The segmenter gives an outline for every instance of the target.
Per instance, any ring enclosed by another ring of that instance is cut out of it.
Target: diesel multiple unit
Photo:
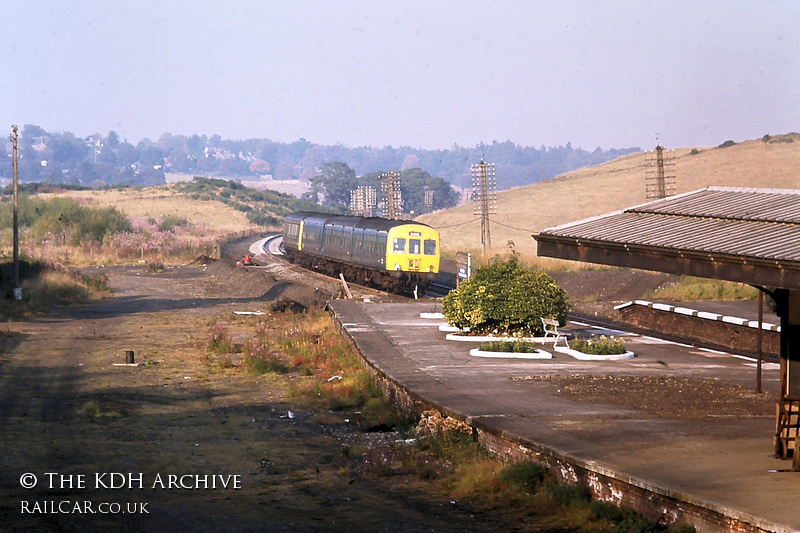
[[[333,276],[344,275],[347,281],[367,285],[372,285],[397,293],[416,290],[423,293],[438,272],[440,259],[439,232],[433,228],[424,224],[409,221],[334,215],[314,212],[296,212],[285,217],[283,239],[283,245],[286,256],[292,262]]]

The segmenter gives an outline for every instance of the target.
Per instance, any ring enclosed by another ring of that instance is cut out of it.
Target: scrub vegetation
[[[687,302],[692,301],[720,301],[753,300],[757,298],[758,290],[751,286],[739,283],[718,280],[688,277],[683,277],[674,284],[668,285],[647,293],[644,298],[654,298]]]
[[[230,324],[230,332],[216,320],[209,328],[207,350],[214,353],[243,351],[243,370],[256,375],[271,375],[285,386],[286,397],[319,421],[346,419],[366,431],[389,431],[393,437],[373,440],[367,447],[357,441],[342,445],[338,456],[329,459],[342,472],[356,472],[388,484],[403,483],[416,486],[433,497],[442,497],[474,514],[502,517],[497,526],[513,524],[516,531],[651,532],[670,531],[668,527],[647,521],[632,511],[593,499],[587,488],[558,485],[543,466],[530,462],[506,464],[489,454],[474,441],[470,428],[461,422],[429,410],[414,418],[403,415],[390,405],[375,387],[351,345],[337,333],[327,312],[312,309],[307,313],[276,313],[254,323]],[[251,336],[242,347],[232,340],[249,328]],[[675,531],[693,531],[693,528],[679,528]]]
[[[295,210],[314,208],[315,204],[271,191],[259,191],[227,180],[198,178],[192,181],[157,187],[92,190],[71,188],[62,189],[46,184],[29,184],[23,188],[19,208],[20,250],[24,257],[75,265],[137,262],[185,263],[203,255],[213,256],[221,236],[240,231],[244,228],[263,231],[267,227],[278,228],[282,216]],[[5,189],[0,198],[0,254],[10,255],[12,246],[12,208],[9,191]]]

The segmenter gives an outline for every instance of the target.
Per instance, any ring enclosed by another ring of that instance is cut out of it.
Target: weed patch
[[[409,455],[404,464],[422,480],[434,481],[452,497],[469,502],[470,506],[483,511],[501,511],[505,517],[515,516],[512,520],[520,524],[532,521],[537,524],[535,530],[639,532],[664,532],[671,531],[668,527],[645,520],[635,512],[593,499],[588,487],[558,485],[542,465],[526,461],[507,465],[488,454],[456,421],[434,413],[423,413],[418,429],[419,437],[417,447]],[[688,532],[694,528],[679,527],[673,531]]]
[[[277,313],[255,323],[253,338],[242,346],[244,366],[248,372],[278,375],[285,385],[286,397],[309,409],[314,424],[340,424],[342,419],[357,421],[363,431],[397,431],[392,435],[346,440],[337,451],[320,456],[318,464],[337,469],[340,476],[368,476],[382,483],[394,483],[395,478],[430,484],[434,491],[480,512],[500,512],[505,523],[531,524],[531,530],[588,531],[667,531],[662,527],[643,520],[635,513],[593,499],[586,487],[559,486],[543,467],[531,462],[504,464],[481,447],[474,437],[470,426],[459,420],[434,411],[423,412],[413,426],[410,419],[399,414],[379,392],[353,349],[334,328],[329,315],[312,308],[307,314]],[[231,335],[219,324],[213,323],[210,330],[211,349],[231,350]],[[292,480],[296,483],[308,483],[311,479],[304,469]]]
[[[158,260],[154,260],[147,263],[147,271],[150,273],[162,273],[166,271],[166,267],[165,267],[164,263]]]
[[[644,298],[654,299],[655,298],[687,302],[692,301],[722,301],[753,300],[757,298],[758,290],[751,286],[739,283],[717,280],[685,277],[676,283],[645,294]]]
[[[224,327],[215,324],[210,328],[206,345],[207,350],[211,353],[218,354],[238,353],[242,351],[242,347],[235,343]]]
[[[89,401],[84,404],[80,410],[80,414],[86,417],[87,419],[92,420],[99,418],[121,418],[122,414],[116,411],[111,411],[103,412],[95,401]]]

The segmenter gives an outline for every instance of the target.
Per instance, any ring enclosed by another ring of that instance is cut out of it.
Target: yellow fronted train
[[[423,294],[439,271],[440,255],[439,231],[427,225],[410,221],[335,215],[312,212],[298,212],[286,216],[284,221],[283,246],[285,254],[291,262],[336,277],[342,273],[347,281],[365,285],[371,285],[396,293],[418,290],[418,294]]]

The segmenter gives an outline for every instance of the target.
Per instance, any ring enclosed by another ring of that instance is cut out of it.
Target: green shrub
[[[726,141],[722,143],[717,147],[720,148],[725,148],[733,146],[736,144],[733,140],[726,140]]]
[[[102,292],[110,292],[111,290],[108,277],[104,274],[82,274],[79,281],[91,289]]]
[[[114,207],[107,208],[84,208],[83,215],[73,226],[71,239],[73,244],[77,245],[87,240],[95,241],[102,244],[107,238],[121,232],[131,231],[132,227],[127,218]]]
[[[547,491],[552,501],[558,505],[569,506],[584,504],[588,504],[592,500],[590,488],[583,486],[560,485],[548,485]]]
[[[84,206],[70,198],[53,198],[46,200],[36,198],[24,197],[20,199],[19,218],[19,226],[30,228],[32,235],[38,239],[69,238],[74,246],[88,240],[92,240],[101,243],[109,236],[131,230],[131,225],[127,218],[114,207],[102,208]],[[12,217],[12,207],[3,205],[0,209],[0,224],[10,228]]]
[[[475,333],[502,333],[520,336],[542,335],[541,317],[555,318],[563,325],[566,321],[569,306],[566,293],[546,273],[530,270],[519,264],[519,253],[513,252],[508,260],[497,258],[491,263],[477,269],[472,277],[446,296],[442,305],[443,312],[449,323],[463,329],[468,328]]]
[[[166,268],[163,262],[156,260],[147,263],[147,271],[150,273],[162,273],[166,271]]]
[[[266,374],[270,373],[285,374],[291,372],[291,367],[287,362],[277,355],[272,353],[255,355],[246,352],[243,360],[245,367],[251,372],[255,374]]]
[[[501,481],[518,485],[531,494],[536,493],[546,478],[546,471],[541,465],[527,461],[515,463],[505,467],[499,471],[498,476]]]
[[[167,232],[177,227],[181,227],[189,225],[189,222],[186,218],[175,215],[168,215],[159,223],[157,229],[161,232]]]
[[[280,222],[276,217],[269,215],[265,215],[260,213],[256,211],[247,212],[246,216],[249,222],[259,225],[264,226],[278,226]]]
[[[93,401],[89,401],[84,404],[81,410],[82,414],[89,418],[95,418],[100,416],[100,409],[97,403]]]

